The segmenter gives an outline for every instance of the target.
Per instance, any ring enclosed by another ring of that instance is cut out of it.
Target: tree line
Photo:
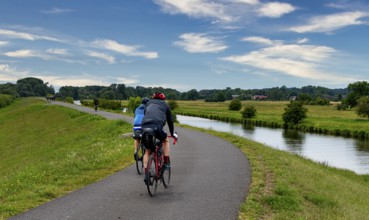
[[[262,97],[266,100],[283,100],[300,99],[306,102],[321,102],[321,99],[332,101],[339,101],[349,95],[349,91],[355,85],[347,88],[337,89],[331,89],[319,86],[305,86],[301,88],[292,87],[288,89],[286,86],[260,89],[250,89],[232,88],[228,87],[224,89],[210,89],[198,90],[194,89],[184,92],[180,92],[174,89],[158,87],[143,87],[141,86],[131,87],[124,84],[112,84],[109,86],[101,86],[93,85],[80,87],[70,86],[62,86],[56,94],[53,86],[43,82],[43,80],[31,77],[18,80],[15,85],[12,83],[0,84],[0,93],[13,95],[17,97],[38,96],[45,96],[51,94],[61,98],[71,97],[76,100],[99,98],[109,100],[126,100],[132,97],[150,97],[156,91],[164,92],[168,100],[196,100],[201,99],[210,102],[220,102],[237,98],[241,100],[250,100],[256,97]]]
[[[331,89],[318,86],[307,86],[300,88],[288,88],[284,86],[271,88],[259,89],[245,89],[237,88],[233,89],[229,87],[225,89],[216,89],[198,90],[194,89],[184,92],[180,92],[174,89],[158,87],[141,87],[143,86],[130,87],[123,84],[113,84],[109,86],[89,86],[79,87],[67,86],[61,87],[57,96],[62,97],[72,97],[77,100],[80,99],[87,99],[100,98],[110,100],[126,100],[130,97],[151,97],[152,94],[157,91],[164,92],[168,100],[196,100],[201,99],[210,102],[221,102],[237,98],[241,100],[249,100],[254,99],[255,96],[263,96],[267,100],[289,100],[294,97],[299,99],[300,95],[304,100],[314,101],[318,98],[333,101],[339,101],[348,94],[347,88],[341,89]]]

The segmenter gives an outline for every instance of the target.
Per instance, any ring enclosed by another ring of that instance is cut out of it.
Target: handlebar
[[[174,136],[168,136],[168,138],[172,138],[173,140],[173,144],[174,146],[177,142],[178,140],[179,139],[174,137]],[[177,134],[177,133],[176,132],[176,134]]]

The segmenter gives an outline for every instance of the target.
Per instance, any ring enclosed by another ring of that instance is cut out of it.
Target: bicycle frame
[[[163,144],[161,141],[157,140],[155,142],[155,150],[150,152],[150,155],[148,159],[147,169],[145,173],[146,177],[146,183],[149,194],[153,197],[155,195],[158,181],[161,180],[165,188],[167,188],[169,184],[170,178],[170,167],[168,171],[163,170],[164,160]],[[164,172],[169,172],[169,176],[168,180],[163,176]],[[169,138],[173,138],[174,139],[173,144],[175,144],[177,140],[173,137],[169,136]]]

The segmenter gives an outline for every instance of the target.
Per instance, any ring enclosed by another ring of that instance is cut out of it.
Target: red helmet
[[[153,94],[152,98],[154,99],[158,99],[165,100],[165,96],[164,93],[158,92],[157,92]]]

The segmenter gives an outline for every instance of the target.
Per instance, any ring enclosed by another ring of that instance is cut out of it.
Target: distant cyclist
[[[167,134],[164,129],[165,124],[167,123],[172,137],[177,138],[177,134],[174,133],[174,125],[172,116],[170,108],[165,101],[165,97],[164,93],[157,92],[153,94],[153,95],[151,100],[146,104],[145,113],[142,122],[142,129],[145,136],[145,129],[153,129],[156,138],[163,142],[164,164],[164,168],[169,168],[169,160],[170,146],[169,141],[167,137]],[[144,168],[146,173],[148,157],[153,149],[146,148],[144,159]],[[147,145],[152,147],[154,145]]]
[[[94,98],[93,104],[94,102],[94,108],[96,112],[98,109],[99,102],[98,98]]]
[[[142,104],[136,108],[134,114],[133,129],[134,147],[135,152],[134,155],[135,160],[142,159],[137,157],[137,152],[138,144],[139,144],[142,131],[141,123],[144,116],[145,107],[147,103],[150,99],[149,99],[145,97],[141,99]]]

